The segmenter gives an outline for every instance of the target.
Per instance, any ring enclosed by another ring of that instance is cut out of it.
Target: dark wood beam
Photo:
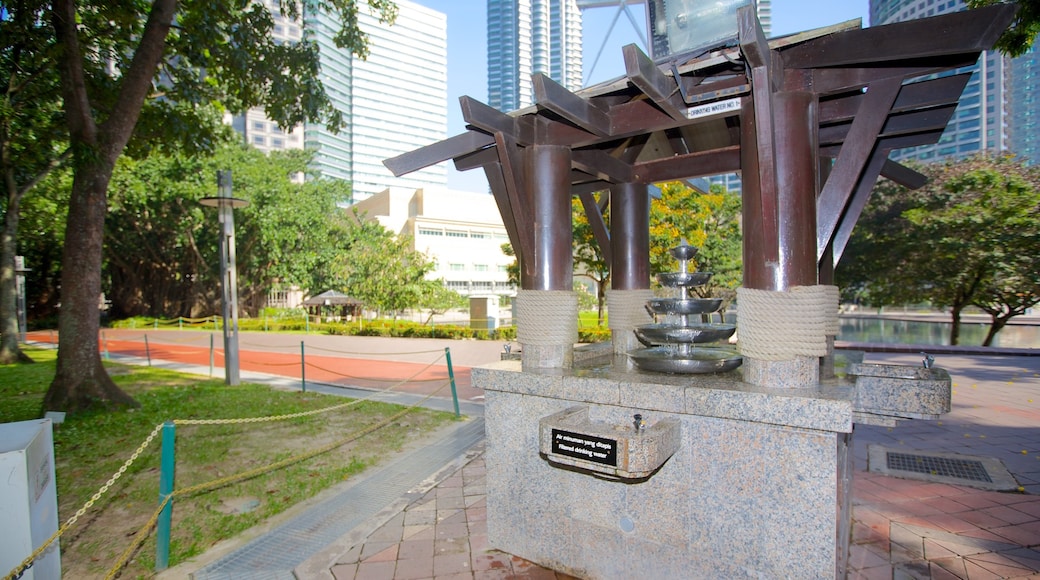
[[[957,102],[971,76],[971,72],[922,81],[903,85],[892,107],[892,112],[903,112],[911,110],[939,106]],[[820,101],[820,125],[851,120],[858,111],[864,98],[864,93],[856,92],[842,97]]]
[[[942,135],[944,128],[927,131],[922,131],[918,133],[878,139],[878,148],[892,151],[905,148],[934,144],[939,140]],[[820,149],[820,155],[824,157],[836,158],[840,153],[842,149],[842,145],[829,145]]]
[[[612,264],[610,236],[602,213],[592,192],[587,192],[583,191],[578,194],[595,239],[599,247],[606,264]]]
[[[683,179],[689,179],[733,172],[740,171],[741,167],[740,154],[740,146],[731,146],[709,151],[674,156],[635,164],[634,168],[638,182],[648,184]]]
[[[663,73],[651,59],[646,55],[634,44],[628,44],[622,49],[628,80],[653,101],[666,114],[675,119],[684,119],[686,106],[679,92],[676,80],[672,77]]]
[[[441,162],[476,151],[494,144],[494,138],[490,135],[475,131],[469,131],[455,136],[383,161],[384,165],[390,170],[393,175],[398,177]]]
[[[831,257],[833,266],[837,266],[851,237],[854,228],[867,202],[880,173],[886,162],[889,151],[882,149],[875,149],[867,163],[856,185],[846,210],[840,219],[832,240]]]
[[[886,159],[881,171],[881,175],[898,184],[913,190],[921,188],[928,183],[928,178],[924,175],[906,166],[891,160]]]
[[[596,150],[573,150],[572,155],[572,164],[574,168],[602,180],[615,183],[631,182],[634,178],[634,172],[632,166],[602,151]]]
[[[462,96],[459,100],[464,121],[471,126],[491,134],[503,133],[516,139],[518,132],[515,118],[468,96]]]
[[[497,147],[490,147],[468,154],[457,157],[453,160],[457,171],[465,171],[482,167],[490,163],[498,162],[499,158]]]
[[[582,129],[600,137],[605,137],[611,134],[611,122],[607,113],[591,104],[583,98],[573,93],[543,74],[538,73],[531,76],[533,85],[536,104],[540,107],[555,113]]]
[[[889,115],[885,121],[879,133],[879,137],[888,137],[946,127],[956,108],[956,103],[941,107]],[[851,123],[843,123],[819,128],[820,144],[827,145],[844,142],[855,122]]]
[[[535,245],[534,232],[530,226],[533,222],[533,210],[525,177],[523,156],[515,142],[508,136],[502,133],[496,133],[495,137],[502,177],[502,187],[505,197],[504,202],[499,200],[500,210],[503,205],[507,206],[513,220],[517,225],[517,237],[521,251],[525,252],[527,256],[534,256],[533,252]]]
[[[741,52],[750,68],[765,68],[771,83],[770,90],[774,91],[778,90],[781,80],[783,67],[778,54],[770,48],[767,40],[756,13],[755,7],[752,5],[739,8],[737,12],[738,24],[738,41]]]
[[[817,261],[830,243],[856,185],[874,148],[892,105],[901,87],[901,80],[893,78],[871,84],[868,90],[860,112],[852,123],[849,133],[817,201]]]
[[[505,183],[505,178],[502,163],[494,162],[482,166],[489,184],[490,189],[498,207],[505,228],[518,263],[521,264],[524,255],[523,248],[526,243],[519,234],[520,229],[510,203],[508,190]]]
[[[608,182],[596,180],[592,181],[588,181],[572,184],[571,194],[575,195],[579,195],[583,193],[593,193],[603,191],[608,191],[611,184]]]
[[[972,53],[928,60],[926,64],[887,67],[883,66],[871,66],[843,68],[816,69],[812,71],[812,82],[815,91],[822,96],[852,91],[881,80],[892,78],[906,79],[938,73],[953,69],[975,64],[978,59],[978,53]]]
[[[785,49],[781,53],[785,68],[802,68],[849,67],[865,64],[874,65],[980,52],[991,48],[1001,33],[1007,28],[1015,14],[1015,5],[999,4],[979,9],[954,12],[937,16],[836,33]]]

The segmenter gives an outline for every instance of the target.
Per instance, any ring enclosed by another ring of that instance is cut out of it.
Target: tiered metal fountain
[[[697,254],[698,248],[688,245],[684,239],[681,244],[668,252],[679,261],[679,271],[658,274],[657,279],[663,287],[678,288],[678,298],[656,298],[648,301],[648,308],[656,317],[665,316],[674,321],[640,326],[635,329],[636,337],[648,347],[634,350],[627,353],[639,369],[649,371],[673,373],[717,373],[733,370],[741,364],[742,358],[733,348],[718,343],[726,340],[734,334],[737,326],[721,322],[701,322],[705,315],[708,319],[721,308],[722,298],[689,298],[690,289],[706,284],[714,274],[707,272],[688,272],[688,262]],[[690,317],[697,317],[697,322],[691,322]]]

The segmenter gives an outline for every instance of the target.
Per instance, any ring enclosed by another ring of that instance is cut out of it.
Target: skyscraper
[[[575,0],[487,0],[488,71],[488,104],[506,113],[534,103],[531,74],[543,73],[572,91],[582,87],[582,39],[581,14]]]
[[[359,11],[359,26],[368,35],[370,53],[366,61],[334,46],[333,37],[341,24],[325,12],[305,13],[304,34],[316,41],[321,52],[321,81],[334,105],[345,117],[345,127],[335,135],[319,124],[305,127],[305,147],[316,152],[313,168],[321,177],[345,179],[351,182],[355,201],[364,199],[389,187],[421,188],[431,186],[447,186],[447,173],[443,163],[400,178],[393,177],[382,164],[383,160],[443,139],[447,133],[447,28],[444,14],[406,0],[397,0],[399,13],[394,25],[381,24],[363,5]]]
[[[995,51],[985,51],[976,64],[953,72],[971,72],[972,76],[962,95],[958,106],[941,139],[937,144],[895,151],[891,155],[892,159],[929,161],[961,157],[986,150],[994,152],[1008,150],[1030,161],[1037,161],[1037,134],[1038,112],[1034,95],[1040,87],[1035,50],[1030,49],[1029,53],[1021,57],[1010,59]],[[967,8],[963,0],[870,0],[870,17],[872,26],[963,10]]]

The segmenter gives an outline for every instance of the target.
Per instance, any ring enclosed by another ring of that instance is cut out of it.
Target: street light
[[[220,227],[220,259],[224,352],[226,385],[239,385],[238,316],[237,277],[235,254],[235,238],[233,209],[247,207],[248,201],[231,197],[232,183],[230,170],[217,171],[218,196],[201,198],[200,204],[209,207],[217,207],[219,211],[218,216]]]

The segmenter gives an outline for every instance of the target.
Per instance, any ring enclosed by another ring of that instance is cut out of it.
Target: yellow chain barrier
[[[257,476],[322,454],[372,433],[413,411],[449,385],[451,381],[446,381],[434,391],[415,403],[381,421],[349,435],[344,438],[300,454],[292,456],[274,463],[175,491],[166,498],[148,521],[135,535],[131,544],[113,566],[105,580],[109,580],[115,577],[129,558],[139,547],[147,537],[150,530],[154,527],[163,508],[175,496],[186,496],[199,492],[212,490]],[[193,420],[176,420],[174,424],[215,424],[213,423],[200,423]],[[299,416],[308,413],[286,415],[281,417]]]
[[[380,423],[362,430],[343,439],[300,455],[236,475],[176,491],[164,500],[157,511],[138,535],[154,526],[162,507],[175,495],[183,495],[216,487],[258,475],[323,453],[368,434],[377,429],[410,412],[434,396],[450,384],[450,379],[419,401]],[[40,555],[44,552],[88,511],[128,469],[151,443],[164,426],[160,422],[130,457],[92,497],[50,537],[6,576],[1,580],[16,580],[27,570]],[[280,415],[229,419],[173,419],[174,425],[203,425],[244,424],[279,421],[316,415],[360,404],[409,382],[439,362],[444,356],[443,351],[439,351],[442,355],[406,379],[393,384],[366,397],[320,409]],[[136,535],[134,542],[106,578],[112,578],[147,535],[143,536],[139,542]],[[339,374],[332,371],[321,369],[334,374]]]

